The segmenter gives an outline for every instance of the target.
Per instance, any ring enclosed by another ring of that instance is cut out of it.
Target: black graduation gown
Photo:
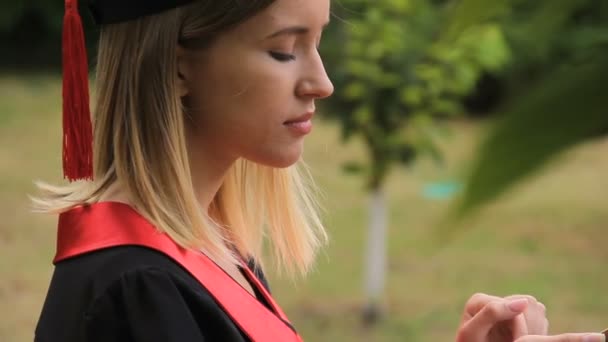
[[[247,337],[216,302],[209,292],[189,273],[166,255],[146,247],[120,246],[89,253],[57,263],[35,333],[35,342],[89,342],[104,341],[181,342],[224,341],[231,342],[250,341]],[[267,282],[259,268],[250,267],[267,289]],[[268,307],[262,295],[258,293],[257,298]]]

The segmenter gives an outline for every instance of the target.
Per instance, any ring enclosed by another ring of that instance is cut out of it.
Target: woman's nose
[[[310,97],[317,99],[321,99],[326,98],[332,95],[334,91],[334,86],[328,76],[320,56],[317,55],[317,57],[314,62],[310,64],[306,69],[305,74],[300,83],[297,90],[299,96]]]

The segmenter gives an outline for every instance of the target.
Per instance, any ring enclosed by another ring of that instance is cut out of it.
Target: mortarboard
[[[122,22],[158,13],[187,4],[195,0],[130,0],[126,1],[122,0],[89,0],[89,7],[97,24],[106,24]]]
[[[84,40],[84,33],[77,0],[65,0],[65,13],[63,25],[62,50],[63,78],[63,169],[64,177],[71,181],[93,179],[93,155],[92,151],[93,137],[89,101],[88,64]],[[89,6],[95,22],[99,25],[119,23],[158,13],[184,5],[195,0],[88,0]]]

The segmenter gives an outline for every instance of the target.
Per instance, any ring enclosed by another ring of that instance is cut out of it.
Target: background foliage
[[[496,198],[519,180],[536,171],[552,158],[569,148],[592,138],[603,137],[608,131],[608,104],[601,86],[608,81],[608,12],[608,1],[576,0],[546,1],[532,2],[503,0],[490,3],[485,3],[475,0],[463,0],[457,5],[447,37],[452,40],[460,32],[488,20],[498,20],[507,30],[512,45],[517,53],[507,78],[518,88],[507,105],[501,109],[502,115],[481,145],[474,164],[464,196],[458,208],[458,215],[465,214]]]
[[[340,2],[341,6],[334,6],[336,17],[345,20],[339,25],[334,25],[325,42],[323,49],[327,62],[327,68],[337,90],[330,100],[329,115],[341,123],[343,138],[347,140],[355,135],[362,138],[368,148],[368,159],[366,164],[352,162],[347,165],[348,170],[366,172],[368,188],[379,188],[394,163],[409,164],[419,155],[429,155],[437,161],[441,161],[441,153],[437,146],[437,139],[444,133],[438,123],[438,119],[451,117],[463,113],[463,99],[472,92],[484,72],[498,72],[510,59],[510,52],[500,26],[494,23],[482,23],[473,27],[453,40],[441,40],[442,24],[451,12],[445,1],[410,0],[382,0],[376,1],[350,0]]]

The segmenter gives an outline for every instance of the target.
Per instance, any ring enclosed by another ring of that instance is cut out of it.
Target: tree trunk
[[[387,222],[387,210],[385,200],[385,195],[382,188],[378,187],[371,192],[369,216],[370,217],[367,244],[365,286],[367,299],[367,303],[363,313],[363,319],[365,324],[373,324],[379,319],[382,312],[381,307],[381,299],[385,282],[387,253],[386,248]]]

